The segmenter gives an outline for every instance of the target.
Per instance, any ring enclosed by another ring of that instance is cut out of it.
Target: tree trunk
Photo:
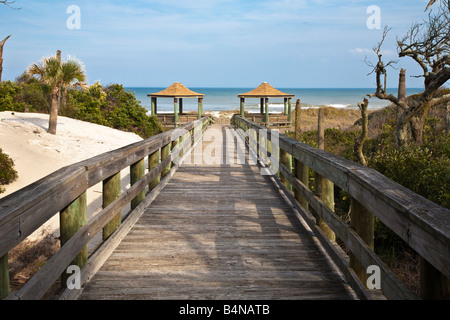
[[[300,98],[299,100],[298,98],[296,102],[295,113],[295,139],[298,140],[300,139],[300,135],[301,131],[300,126],[301,106]]]
[[[447,103],[445,115],[445,120],[444,118],[445,124],[445,133],[448,135],[450,131],[450,103]]]
[[[5,42],[12,36],[10,35],[5,38],[5,39],[0,42],[0,83],[2,80],[2,76],[3,66],[2,68],[3,62],[3,57],[2,59],[3,53],[3,49]]]
[[[55,87],[52,89],[51,102],[51,107],[49,119],[49,124],[48,133],[52,134],[56,134],[57,122],[57,120],[59,108],[60,99],[59,94],[59,88]]]
[[[400,117],[397,123],[395,130],[395,136],[397,145],[399,148],[403,146],[408,143],[408,127],[409,121],[404,121],[404,117]]]
[[[418,145],[422,145],[423,143],[423,133],[426,115],[425,117],[425,113],[422,113],[424,114],[412,118],[410,122],[413,141]]]
[[[396,121],[395,136],[398,148],[407,143],[408,137],[408,129],[406,121],[404,121],[402,116],[403,110],[397,105]],[[400,70],[399,78],[398,93],[398,97],[399,101],[404,101],[406,98],[406,79],[405,75],[406,71],[404,68]]]
[[[400,71],[399,78],[398,95],[398,99],[401,101],[405,101],[406,99],[406,78],[405,73],[406,75],[406,71],[405,69],[401,69]],[[397,106],[396,121],[397,124],[403,111],[400,106]]]
[[[60,93],[61,94],[60,88],[56,86],[52,88],[51,101],[51,107],[49,119],[49,124],[48,133],[52,134],[56,134],[57,123],[57,119],[61,101]],[[61,51],[57,49],[57,53],[56,56],[60,64],[61,64]]]
[[[358,108],[359,107],[361,111],[362,121],[362,131],[361,136],[355,139],[354,147],[354,151],[355,155],[360,163],[364,166],[367,166],[367,163],[363,153],[363,149],[364,143],[367,138],[368,134],[368,116],[367,112],[368,104],[368,100],[364,98],[363,102],[358,104]]]

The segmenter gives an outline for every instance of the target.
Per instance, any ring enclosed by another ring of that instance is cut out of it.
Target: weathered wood
[[[160,165],[161,167],[146,174],[144,178],[140,180],[129,188],[126,192],[122,193],[118,198],[96,215],[94,219],[90,221],[73,235],[57,253],[51,257],[43,267],[17,292],[8,296],[8,299],[40,299],[55,281],[60,273],[64,271],[66,267],[83,248],[103,227],[129,203],[131,199],[135,198],[143,188],[159,174],[162,169],[172,160],[169,155]]]
[[[143,159],[139,161],[130,166],[130,179],[131,185],[133,185],[143,178],[145,174],[145,159]],[[131,210],[135,209],[138,205],[141,201],[142,202],[145,197],[145,190],[141,190],[137,195],[136,197],[131,200]]]
[[[324,176],[323,176],[315,172],[315,190],[316,194],[330,209],[334,211],[334,184]],[[324,109],[320,107],[318,115],[318,148],[324,150],[325,146],[324,125]],[[334,232],[329,227],[323,220],[320,216],[315,219],[317,219],[317,223],[330,240],[335,240],[336,238]]]
[[[102,204],[102,208],[106,208],[106,207],[120,196],[121,190],[121,175],[119,171],[118,173],[110,177],[103,181]],[[103,236],[102,234],[103,241],[105,240],[120,226],[122,218],[121,211],[103,228]]]
[[[268,127],[269,125],[269,98],[265,98],[265,126]]]
[[[287,172],[292,173],[292,159],[291,155],[286,152],[282,149],[280,149],[280,165],[282,165],[286,168]],[[283,176],[285,175],[280,175],[281,182],[285,185],[288,190],[292,190],[292,187],[289,181]]]
[[[257,167],[249,165],[224,166],[220,165],[186,166],[182,165],[167,185],[156,198],[98,272],[84,288],[80,299],[121,298],[151,299],[179,297],[205,299],[232,295],[248,299],[269,298],[352,299],[353,295],[341,277],[330,267],[328,259],[296,218],[293,211],[267,177],[261,175]],[[204,195],[207,190],[209,196],[198,202],[199,195]],[[170,201],[175,195],[178,201]],[[235,174],[240,179],[232,179]],[[215,141],[222,145],[223,141]]]
[[[10,291],[9,267],[8,260],[8,254],[6,254],[1,257],[0,258],[0,299],[3,299],[9,295]]]
[[[149,156],[148,165],[149,163],[149,169],[150,171],[156,167],[161,162],[160,157],[160,149],[158,149]],[[155,186],[159,184],[160,180],[160,175],[158,175],[149,185],[149,191],[151,191]]]
[[[341,240],[342,240],[355,256],[357,256],[365,269],[371,265],[376,265],[380,267],[381,275],[381,284],[383,292],[388,299],[416,299],[420,298],[405,287],[405,286],[382,261],[351,227],[343,222],[324,202],[311,191],[299,180],[291,176],[291,183],[308,201],[311,207],[331,228]],[[320,234],[326,235],[316,223],[316,217],[313,218],[308,212],[301,213],[305,218],[310,226],[314,224],[320,232]],[[348,274],[348,265],[341,264],[340,267],[342,272],[351,278],[348,279],[350,282],[354,275],[356,278],[358,276],[352,271]],[[294,205],[300,211],[306,211],[294,202],[294,198],[288,194]],[[361,288],[365,287],[365,282],[362,286]]]
[[[63,247],[69,240],[79,230],[87,223],[87,193],[85,192],[76,199],[69,205],[60,212],[60,237],[61,247]],[[87,244],[81,250],[79,254],[75,257],[71,263],[72,265],[76,265],[80,268],[86,264],[87,260]],[[68,275],[66,272],[62,273],[61,285],[65,288]]]
[[[424,259],[420,257],[420,292],[422,299],[429,300],[450,300],[450,282],[448,278],[447,278],[432,265]]]
[[[292,98],[288,98],[288,119],[289,123],[292,123]]]
[[[178,112],[178,98],[174,98],[174,119],[175,127],[178,127],[178,117],[179,119]]]
[[[32,233],[39,227],[80,195],[87,188],[86,171],[84,168],[70,168],[66,167],[59,170],[52,175],[44,178],[26,187],[19,192],[11,194],[4,198],[0,199],[0,239],[0,256],[2,256],[18,244]]]
[[[161,149],[161,159],[162,161],[168,157],[169,157],[171,153],[171,149],[172,143],[169,143]],[[170,170],[171,166],[170,162],[163,170],[161,173],[161,178],[165,176]]]
[[[203,98],[198,98],[198,119],[201,119],[202,118],[203,110]]]
[[[352,198],[351,203],[351,221],[350,225],[367,245],[371,250],[374,250],[374,217],[372,213],[371,213],[358,202]],[[349,266],[354,269],[359,278],[361,279],[362,283],[366,284],[368,276],[367,269],[362,266],[358,259],[354,254],[351,253],[349,254],[350,260]]]
[[[373,213],[386,225],[404,240],[417,252],[448,278],[450,274],[448,266],[450,262],[450,218],[449,211],[427,200],[383,176],[374,170],[351,162],[319,149],[317,149],[300,142],[295,142],[292,146],[294,159],[312,168],[315,172],[325,176],[343,190],[347,192],[363,206]],[[237,124],[241,123],[254,128],[260,127],[244,119],[238,119]],[[402,290],[398,285],[393,296]],[[280,140],[287,140],[285,136],[280,135]],[[345,233],[339,236],[345,237]]]
[[[84,285],[92,278],[105,262],[111,254],[117,247],[122,240],[128,233],[142,215],[147,207],[153,202],[156,197],[167,184],[174,174],[177,167],[173,167],[169,173],[153,188],[150,191],[146,197],[126,218],[123,224],[119,227],[117,231],[110,236],[102,245],[90,258],[86,266],[81,271],[81,284]],[[169,157],[165,159],[166,163],[158,163],[147,175],[151,181],[151,177],[160,176],[161,172],[166,164],[171,161]],[[76,299],[81,293],[83,289],[67,289],[59,299]]]
[[[23,239],[33,232],[53,215],[60,210],[64,218],[70,217],[69,211],[84,211],[86,206],[85,191],[90,187],[154,152],[171,141],[172,132],[166,132],[158,136],[98,156],[61,169],[50,175],[5,198],[0,199],[0,236],[3,240],[0,244],[0,250],[4,251],[3,255]],[[152,171],[104,209],[88,227],[83,227],[67,240],[64,234],[70,234],[65,231],[66,227],[62,226],[62,241],[66,243],[55,256],[20,291],[7,297],[11,299],[24,298],[40,298],[55,280],[76,257],[85,249],[87,242],[113,218],[113,214],[117,215],[124,206],[143,191],[145,192],[145,183],[149,184],[162,170]],[[200,125],[209,118],[204,118],[182,126],[187,130],[190,130]],[[170,164],[171,156],[161,163],[166,167]],[[81,204],[81,209],[76,208]]]

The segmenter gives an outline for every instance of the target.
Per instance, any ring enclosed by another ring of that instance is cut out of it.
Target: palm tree
[[[48,133],[52,134],[56,134],[57,120],[58,112],[60,108],[61,97],[67,88],[80,87],[85,88],[86,74],[82,63],[70,57],[66,62],[61,62],[61,51],[57,50],[57,55],[46,58],[43,59],[42,63],[35,63],[29,66],[27,72],[32,75],[36,75],[40,81],[41,81],[51,86],[51,108],[50,113]]]

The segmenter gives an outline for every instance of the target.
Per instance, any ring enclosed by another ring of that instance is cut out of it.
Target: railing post
[[[265,98],[265,125],[268,129],[269,125],[269,98]]]
[[[350,225],[367,245],[374,251],[374,216],[363,206],[353,198],[351,200],[351,212]],[[367,280],[368,276],[366,271],[360,262],[353,253],[349,253],[350,260],[349,265],[355,272],[362,282],[365,285]]]
[[[174,126],[175,128],[178,127],[178,98],[174,98],[174,124],[175,122]]]
[[[150,171],[160,164],[160,149],[158,149],[150,155],[149,156],[148,162],[149,164],[149,171]],[[150,191],[159,184],[160,180],[160,176],[159,175],[149,183],[149,190]]]
[[[330,209],[334,211],[334,185],[331,181],[324,177],[316,173],[315,174],[315,190],[316,194]],[[319,110],[318,125],[318,148],[324,150],[324,109],[320,108]],[[324,221],[321,217],[317,216],[316,219],[319,226],[325,234],[330,240],[336,240],[335,233],[331,229]]]
[[[10,287],[9,272],[8,257],[8,253],[1,257],[0,258],[0,299],[4,299],[6,297],[10,294]]]
[[[168,144],[161,149],[161,161],[163,161],[165,159],[169,156],[170,156],[172,142],[169,142]],[[165,176],[170,170],[171,168],[171,163],[170,163],[162,170],[161,174],[161,178]]]
[[[102,207],[105,208],[111,203],[119,197],[121,192],[121,175],[119,171],[118,173],[109,177],[103,181],[103,200]],[[120,226],[122,217],[120,211],[103,229],[103,240],[105,240]]]
[[[420,294],[423,299],[428,300],[450,300],[450,281],[446,277],[427,261],[424,258],[420,257]]]
[[[297,178],[307,187],[309,187],[309,170],[308,166],[307,166],[298,160],[295,159],[294,166],[294,170],[296,178]],[[295,189],[294,188],[294,193],[297,200],[305,210],[309,210],[309,206],[308,202],[305,198],[300,195],[302,194]]]
[[[284,165],[288,171],[288,172],[292,173],[292,156],[287,152],[280,148],[280,163]],[[280,170],[280,177],[281,181],[285,186],[287,189],[292,191],[292,186],[289,182],[287,178],[285,177],[284,176]]]
[[[180,146],[182,137],[180,136],[172,141],[171,149],[171,153],[174,154],[176,154],[176,152]],[[181,156],[180,152],[178,152],[178,154],[177,158],[179,159]],[[172,159],[172,164],[174,164],[175,159]]]
[[[288,120],[291,124],[292,122],[292,98],[288,98]]]
[[[139,181],[145,174],[145,159],[141,159],[141,160],[135,163],[130,166],[130,179],[131,185],[132,185]],[[131,200],[131,210],[135,209],[139,204],[145,197],[145,190],[141,190],[136,197]]]
[[[60,212],[60,239],[61,247],[82,227],[87,224],[87,195],[86,191],[82,194],[70,204],[62,210]],[[88,256],[87,251],[87,244],[81,251],[74,259],[70,264],[79,266],[80,268],[86,265]],[[66,283],[69,276],[65,271],[62,275],[61,287],[66,287]]]

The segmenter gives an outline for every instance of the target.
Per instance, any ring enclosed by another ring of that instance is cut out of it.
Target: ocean
[[[276,88],[285,93],[296,95],[292,100],[292,107],[294,107],[297,99],[301,100],[302,108],[312,108],[322,106],[330,106],[338,108],[351,108],[358,109],[357,104],[362,101],[364,95],[374,92],[374,88],[357,88],[353,89],[319,88],[312,89],[300,88]],[[205,94],[203,105],[203,111],[222,111],[239,109],[240,105],[240,101],[237,94],[245,93],[255,88],[222,88],[200,87],[190,87],[189,89],[195,92]],[[155,93],[165,89],[156,87],[127,87],[126,89],[134,93],[136,97],[147,110],[151,110],[151,99],[146,95],[150,93]],[[158,113],[169,113],[173,112],[173,98],[158,98]],[[269,98],[269,112],[274,113],[281,112],[284,108],[284,103],[283,99]],[[245,110],[249,112],[259,112],[259,106],[260,100],[255,98],[247,98],[245,101]],[[183,111],[196,111],[198,107],[197,98],[183,98]],[[368,109],[372,110],[382,108],[390,104],[388,101],[370,97]],[[406,90],[408,95],[420,92],[424,89],[416,88],[410,88]],[[395,87],[387,91],[396,96],[398,91]]]

